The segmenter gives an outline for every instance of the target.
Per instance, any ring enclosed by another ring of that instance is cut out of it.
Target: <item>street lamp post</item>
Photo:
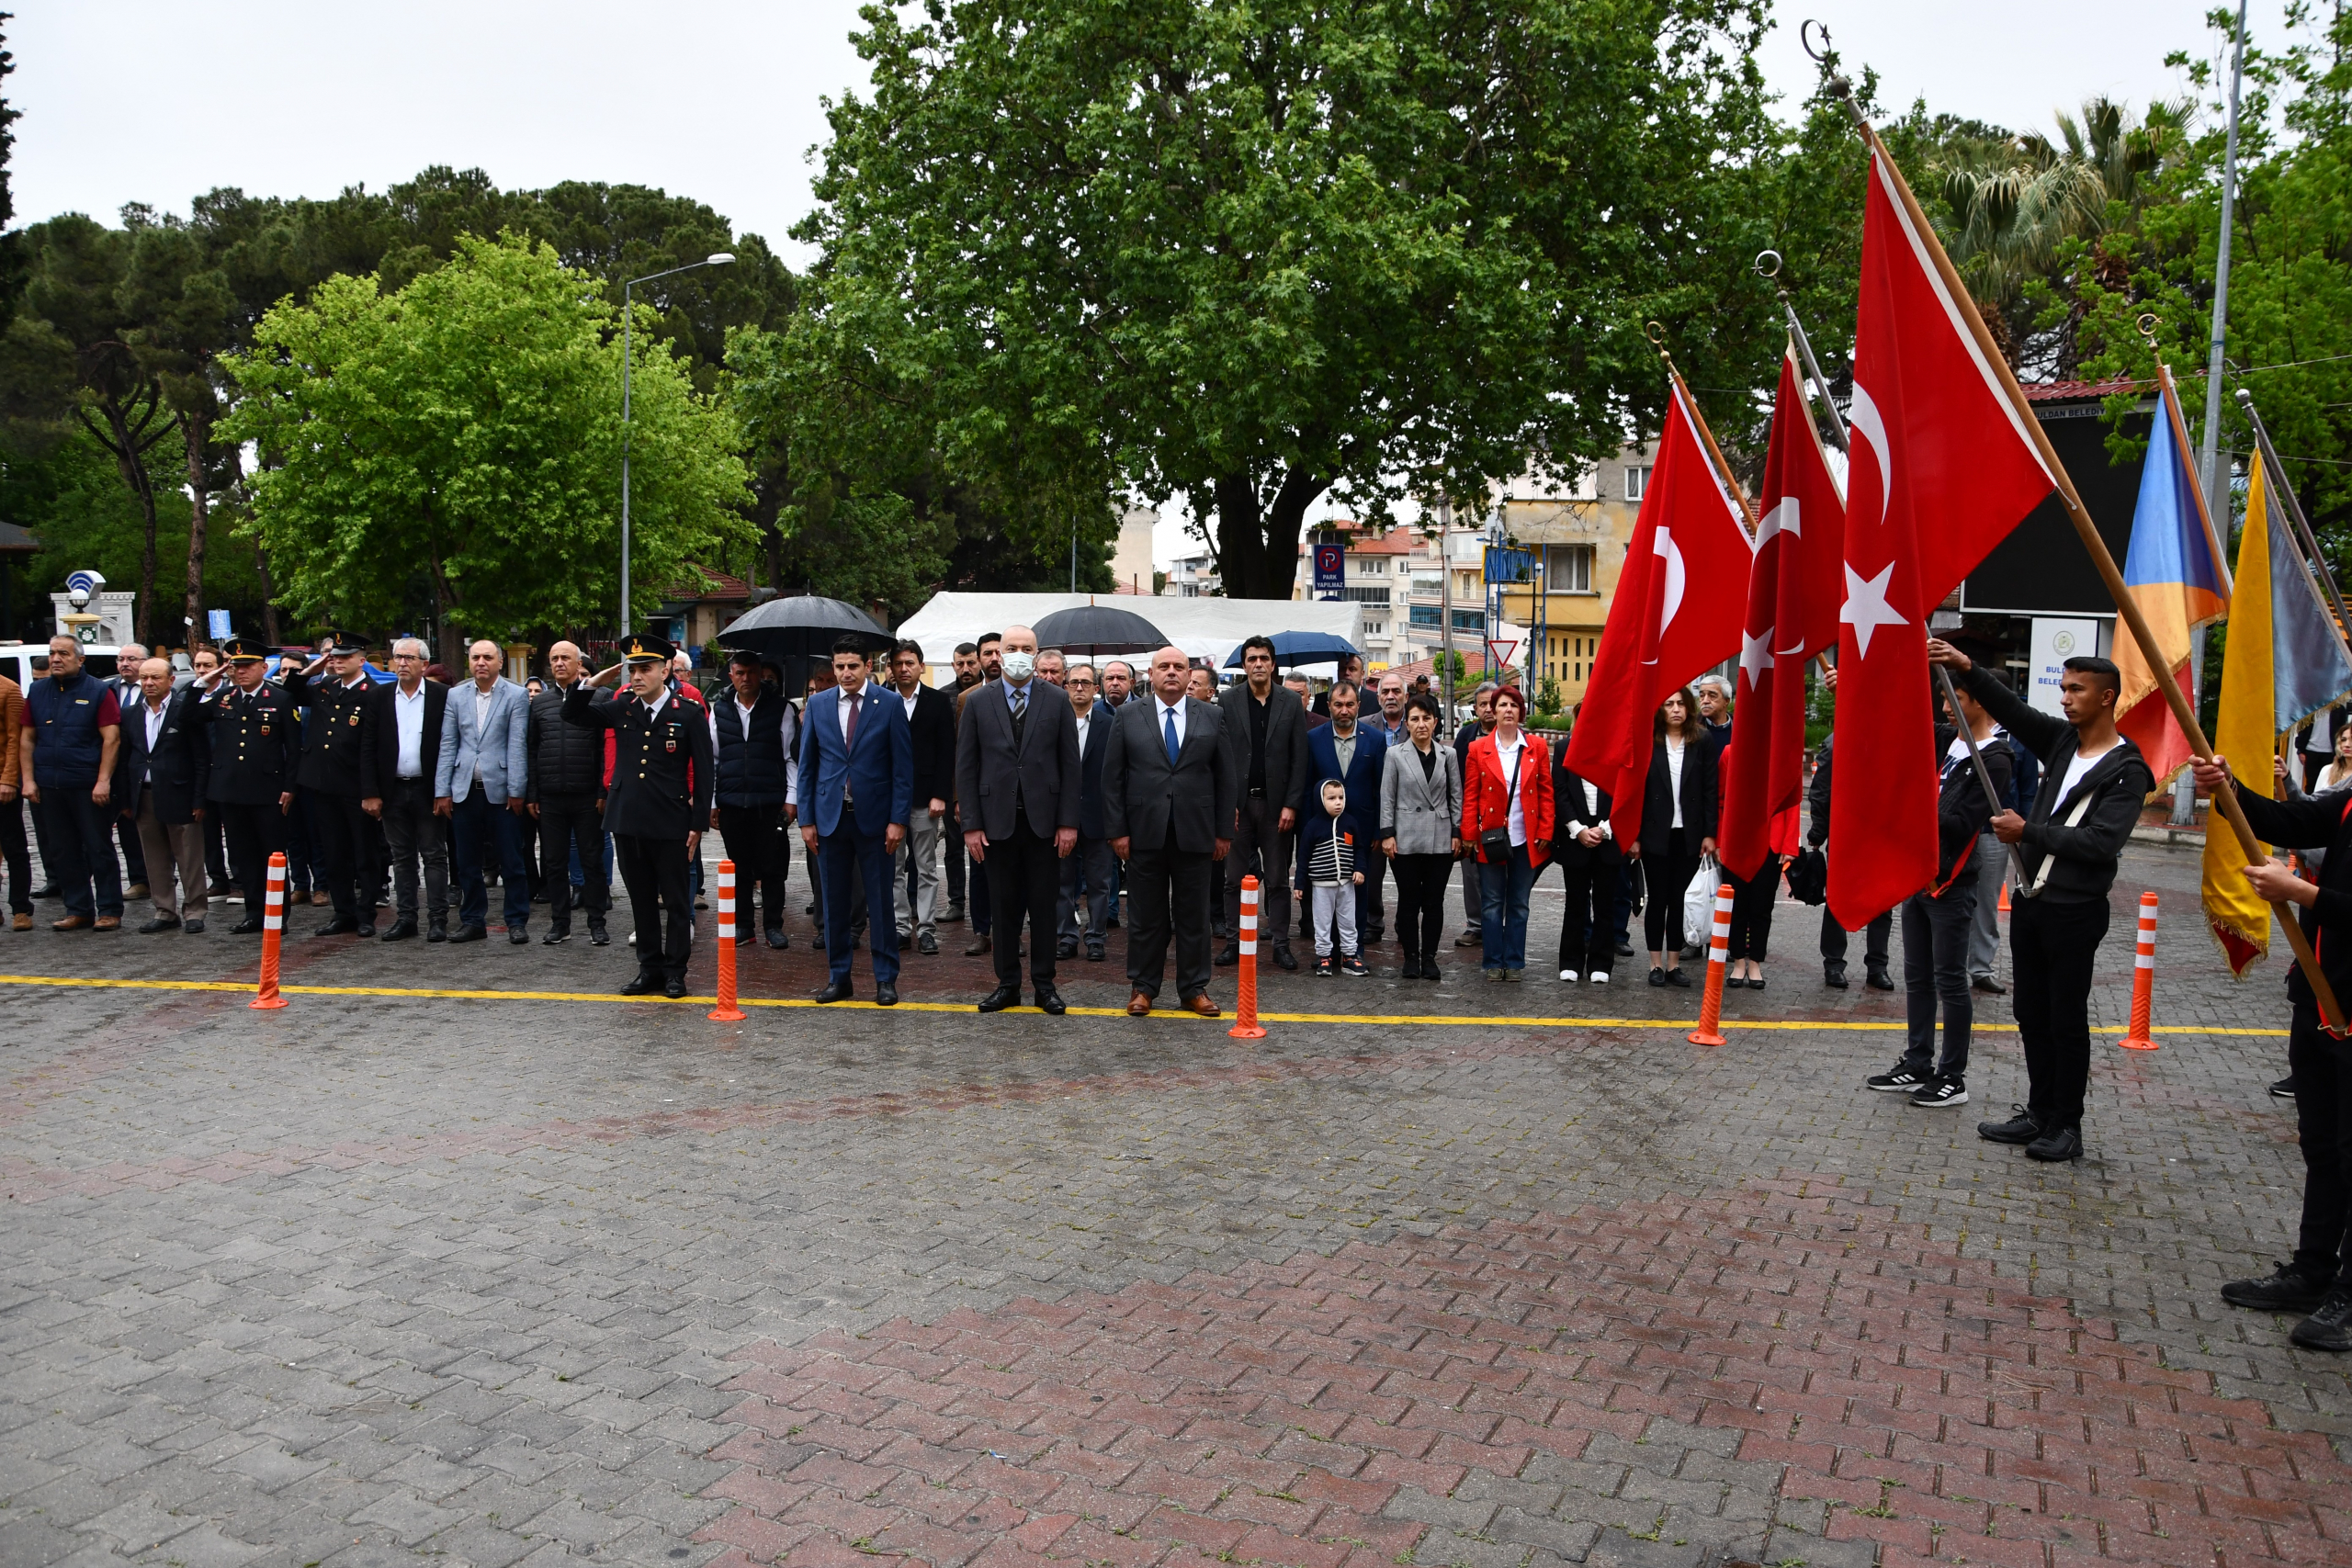
[[[623,447],[621,472],[621,554],[618,633],[626,638],[632,622],[631,606],[630,441],[631,432],[631,296],[634,286],[707,265],[726,265],[735,260],[731,253],[714,253],[702,261],[624,281]]]

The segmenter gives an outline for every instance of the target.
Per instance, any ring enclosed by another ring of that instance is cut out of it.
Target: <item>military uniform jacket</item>
[[[716,773],[707,709],[673,693],[654,713],[632,692],[615,696],[596,693],[582,681],[564,698],[562,716],[568,724],[614,732],[615,752],[603,826],[611,834],[683,840],[687,833],[708,826]]]
[[[310,678],[298,671],[288,677],[284,690],[296,706],[308,710],[302,732],[298,781],[304,787],[356,800],[368,795],[362,770],[363,738],[367,725],[372,721],[372,681],[364,675],[356,685],[346,687],[337,677]]]
[[[231,804],[276,806],[281,795],[294,789],[300,750],[294,703],[283,689],[266,681],[249,694],[224,677],[214,692],[195,705],[194,717],[211,726],[211,762],[207,799]]]

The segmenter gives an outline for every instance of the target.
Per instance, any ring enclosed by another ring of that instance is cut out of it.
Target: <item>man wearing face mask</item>
[[[999,1012],[1020,999],[1019,936],[1025,915],[1030,931],[1030,972],[1037,1006],[1051,1015],[1066,1011],[1056,985],[1056,916],[1060,859],[1076,849],[1082,790],[1082,768],[1073,710],[1065,694],[1037,675],[1037,641],[1032,628],[1015,625],[1003,632],[1002,678],[980,686],[968,701],[957,738],[956,794],[965,809],[965,846],[976,866],[986,864],[992,898],[991,931],[1006,940],[996,944],[996,987],[978,1005],[980,1012]]]

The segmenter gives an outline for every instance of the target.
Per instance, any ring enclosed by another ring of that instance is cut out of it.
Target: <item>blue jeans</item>
[[[86,919],[106,916],[119,919],[124,909],[123,890],[111,830],[119,815],[119,806],[94,803],[92,784],[43,784],[34,809],[46,827],[47,870],[51,883],[59,888],[68,916]]]
[[[487,901],[482,865],[485,840],[494,845],[502,874],[504,919],[509,928],[520,929],[526,924],[530,909],[530,890],[522,839],[522,819],[503,802],[492,802],[479,786],[452,807],[460,904],[459,921],[461,926],[486,927]]]
[[[1515,846],[1508,861],[1479,865],[1484,896],[1481,934],[1484,967],[1511,970],[1524,970],[1527,924],[1533,871],[1526,846]]]
[[[859,833],[845,807],[836,832],[820,840],[823,894],[821,900],[831,977],[837,982],[849,979],[852,955],[850,938],[854,904],[848,894],[854,881],[863,881],[869,920],[873,972],[876,983],[895,983],[900,970],[896,924],[892,917],[894,862],[882,836]]]

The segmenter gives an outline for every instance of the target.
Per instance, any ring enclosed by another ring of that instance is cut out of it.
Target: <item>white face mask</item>
[[[1024,683],[1032,678],[1035,669],[1035,655],[1024,650],[1009,650],[1002,655],[1001,668],[1006,680],[1015,684]]]

